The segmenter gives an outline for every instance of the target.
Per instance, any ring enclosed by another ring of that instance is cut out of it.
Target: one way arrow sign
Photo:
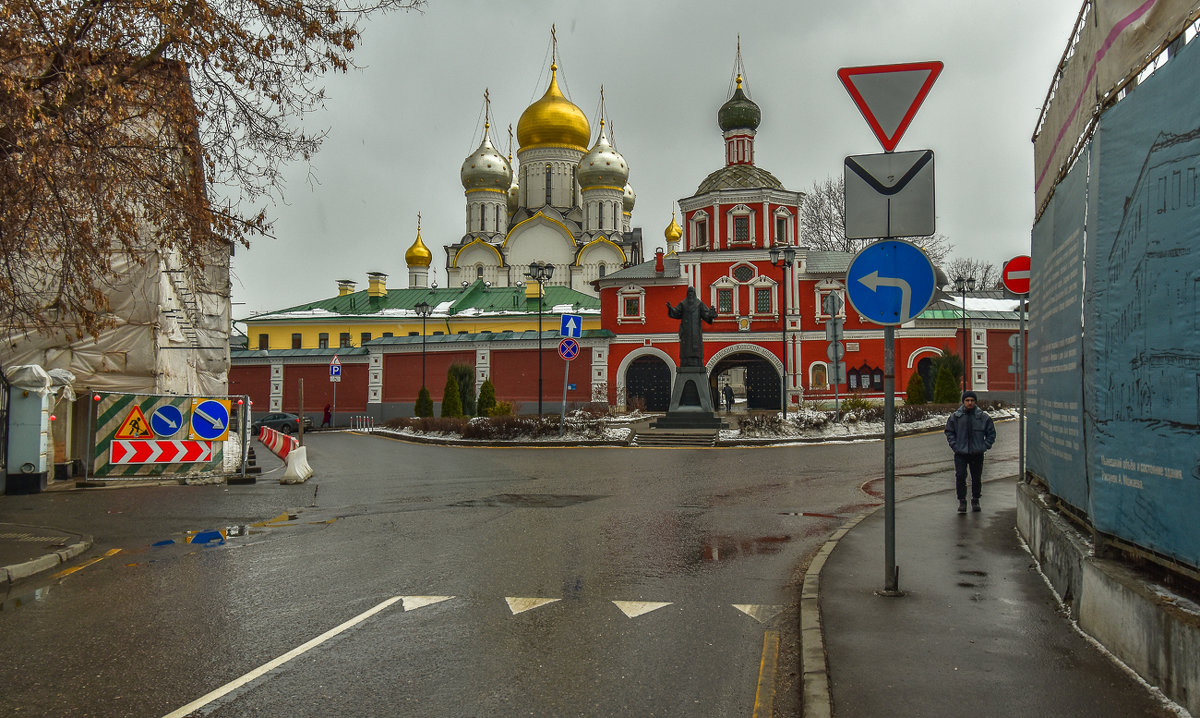
[[[561,314],[560,336],[572,338],[581,338],[582,330],[582,315]]]

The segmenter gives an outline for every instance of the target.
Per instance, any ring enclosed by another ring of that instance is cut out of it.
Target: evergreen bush
[[[941,404],[955,404],[959,403],[961,395],[959,385],[954,376],[949,366],[943,363],[937,375],[934,390],[934,403]]]
[[[495,389],[489,378],[484,381],[480,388],[476,409],[478,416],[493,416],[492,412],[497,404]]]
[[[420,390],[419,395],[414,410],[415,417],[432,417],[434,412],[433,404],[430,393],[427,388],[423,386]]]
[[[462,416],[462,405],[458,380],[452,372],[448,372],[446,384],[444,390],[441,411],[441,417],[457,417]]]
[[[459,389],[461,415],[468,417],[474,416],[476,412],[475,389],[475,371],[473,366],[466,364],[452,364],[449,368],[449,374],[456,379]]]
[[[919,373],[913,371],[908,381],[906,389],[905,405],[918,405],[926,403],[925,385],[924,381]]]

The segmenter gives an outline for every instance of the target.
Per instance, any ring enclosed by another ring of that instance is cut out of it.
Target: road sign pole
[[[1025,453],[1026,373],[1026,361],[1025,310],[1026,298],[1022,295],[1019,299],[1019,335],[1020,339],[1016,364],[1018,370],[1016,375],[1019,391],[1019,451],[1018,464],[1020,480],[1026,482]]]
[[[559,436],[562,437],[565,432],[565,410],[568,386],[569,368],[572,362],[564,359],[565,364],[564,371],[564,377],[562,401],[560,416],[560,431]]]
[[[301,376],[298,381],[299,404],[298,413],[299,418],[298,425],[298,442],[303,446],[304,430],[303,412],[304,402],[304,380]]]
[[[898,586],[898,570],[895,557],[895,457],[894,434],[895,400],[894,326],[884,327],[885,358],[884,377],[884,425],[885,551],[885,585],[878,595],[891,597],[903,595]]]

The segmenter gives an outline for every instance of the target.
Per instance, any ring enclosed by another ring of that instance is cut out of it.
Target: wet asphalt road
[[[0,607],[0,715],[73,716],[335,716],[749,716],[769,705],[791,714],[797,665],[789,648],[801,571],[811,553],[846,519],[880,500],[881,442],[746,449],[486,449],[437,447],[348,434],[309,435],[309,458],[318,474],[304,486],[282,486],[268,473],[253,486],[147,487],[2,497],[0,519],[83,531],[95,535],[95,549],[72,563],[78,571],[19,583]],[[953,481],[944,437],[934,434],[897,440],[898,492],[901,497],[947,488]],[[1006,423],[985,472],[1015,474],[1015,423]],[[184,543],[185,531],[247,526],[245,534],[203,546]],[[783,642],[775,680],[761,669],[775,658],[774,640]],[[258,451],[268,470],[278,462]]]

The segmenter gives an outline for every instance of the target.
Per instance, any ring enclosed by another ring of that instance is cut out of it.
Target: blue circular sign
[[[154,410],[150,417],[151,428],[157,436],[167,438],[176,435],[184,425],[182,412],[178,407],[171,405],[163,405]]]
[[[193,407],[191,419],[192,432],[202,440],[215,440],[227,434],[229,422],[229,411],[223,403],[209,399],[200,402]]]
[[[881,240],[865,248],[855,255],[847,271],[846,284],[849,301],[863,318],[876,324],[896,326],[911,321],[927,307],[936,290],[936,271],[924,251],[911,243],[901,240]]]

